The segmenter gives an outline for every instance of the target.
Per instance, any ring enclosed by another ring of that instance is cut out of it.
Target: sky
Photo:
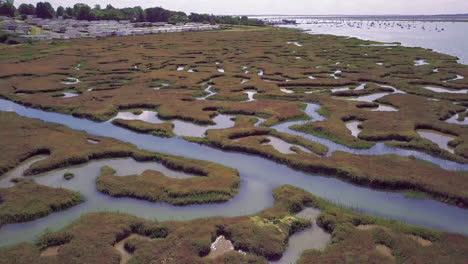
[[[47,0],[55,7],[60,5],[65,6],[71,6],[76,3],[85,3],[91,6],[98,4],[104,7],[110,3],[115,7],[126,7],[141,6],[145,8],[150,7],[162,7],[166,9],[177,11],[218,14],[226,14],[239,15],[243,14],[256,15],[268,14],[303,15],[333,15],[337,14],[348,15],[379,15],[400,14],[405,15],[412,14],[419,15],[442,14],[455,14],[468,13],[468,0]],[[15,0],[15,5],[17,6],[22,3],[32,3],[34,4],[40,1],[22,0]]]

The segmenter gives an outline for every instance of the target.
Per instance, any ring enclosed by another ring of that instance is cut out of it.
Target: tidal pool
[[[304,120],[281,123],[272,127],[278,131],[302,137],[307,140],[323,144],[329,148],[328,156],[335,151],[341,151],[361,155],[375,155],[394,154],[402,156],[413,156],[419,159],[433,163],[447,170],[468,170],[468,164],[462,164],[434,157],[426,153],[417,151],[390,147],[387,146],[383,143],[379,142],[369,149],[353,149],[336,143],[330,140],[319,137],[309,134],[289,129],[291,125],[304,124],[310,122],[322,121],[326,119],[316,112],[322,107],[317,104],[308,104],[304,112],[312,119],[310,120]],[[260,121],[257,125],[261,125]]]
[[[62,97],[65,98],[70,98],[75,97],[81,95],[76,93],[70,92],[64,92]]]
[[[441,93],[447,93],[460,94],[464,94],[468,93],[468,89],[458,90],[453,90],[439,87],[435,87],[427,86],[422,88],[429,90],[430,90],[434,92]]]
[[[359,125],[362,123],[359,121],[351,121],[346,123],[346,126],[351,133],[354,137],[358,138],[358,136],[361,132],[361,128],[360,130]]]
[[[316,218],[320,215],[321,211],[317,209],[313,208],[306,208],[300,212],[295,215],[296,217],[310,220],[312,222],[312,226],[302,231],[295,234],[290,237],[288,242],[288,246],[283,255],[278,261],[273,261],[269,263],[276,264],[288,264],[297,262],[304,251],[310,249],[322,250],[327,247],[331,240],[331,235],[326,232],[316,224]]]
[[[308,153],[312,153],[311,151],[299,145],[291,144],[279,138],[271,136],[268,136],[269,142],[264,144],[273,146],[275,150],[284,154],[295,154],[297,153],[293,151],[292,152],[291,147],[296,147],[300,149],[302,151]]]
[[[445,121],[445,122],[461,125],[468,125],[468,118],[465,117],[462,122],[458,120],[459,114],[456,114],[450,118],[446,120]]]
[[[223,129],[233,127],[236,123],[232,120],[232,116],[228,115],[219,115],[215,117],[214,116],[213,121],[217,124],[211,125],[203,126],[188,122],[179,120],[171,121],[174,125],[173,131],[176,135],[180,136],[199,137],[204,137],[207,130],[214,129]]]
[[[426,139],[431,141],[436,144],[442,149],[444,149],[452,153],[454,153],[454,149],[449,146],[448,143],[453,140],[457,138],[456,137],[446,134],[442,133],[432,130],[417,130],[417,133],[422,137]]]
[[[119,176],[135,173],[142,169],[140,163],[136,166],[119,166],[120,161],[94,161],[84,165],[60,170],[36,177],[39,183],[81,191],[86,199],[84,203],[71,208],[30,222],[6,225],[0,228],[0,245],[4,245],[33,240],[46,229],[57,230],[64,227],[85,213],[105,211],[116,211],[132,214],[146,219],[171,220],[182,220],[214,216],[235,216],[252,214],[269,207],[273,204],[272,190],[276,187],[286,184],[297,186],[336,204],[356,209],[363,213],[375,216],[398,220],[411,224],[444,230],[468,234],[466,222],[468,218],[468,210],[463,209],[436,201],[427,199],[410,199],[400,193],[381,191],[351,184],[335,178],[305,173],[293,170],[286,166],[257,156],[224,151],[188,142],[179,138],[160,138],[149,135],[136,133],[129,130],[117,127],[108,122],[99,123],[66,115],[29,108],[4,100],[0,100],[0,110],[13,111],[23,116],[63,124],[75,129],[84,130],[93,135],[110,137],[132,143],[141,148],[196,159],[207,160],[238,169],[242,180],[238,194],[228,202],[219,204],[192,205],[182,207],[161,203],[154,203],[128,198],[112,198],[96,191],[95,180],[104,164],[116,167]],[[277,125],[275,129],[304,137],[319,143],[324,143],[333,151],[340,150],[358,154],[382,155],[392,153],[404,156],[413,155],[418,158],[424,159],[450,170],[467,170],[468,166],[436,158],[420,152],[386,147],[379,143],[369,150],[354,150],[317,137],[289,130],[291,124],[311,121],[296,121]],[[315,120],[325,119],[315,112],[321,107],[310,103],[304,111]],[[76,174],[75,178],[70,181],[65,181],[62,176],[66,170]]]
[[[178,136],[203,137],[208,129],[222,129],[232,127],[234,126],[235,122],[231,120],[233,116],[227,115],[219,115],[213,118],[215,125],[198,125],[194,123],[189,122],[180,120],[175,120],[165,121],[158,118],[158,113],[155,111],[144,111],[140,114],[136,115],[130,112],[119,112],[117,116],[107,122],[110,122],[115,119],[134,120],[139,120],[150,123],[159,124],[167,122],[170,122],[174,124],[173,132]]]
[[[367,85],[368,84],[363,83],[365,84],[362,84],[355,88],[354,90],[364,90]]]
[[[293,44],[299,47],[300,47],[304,46],[298,42],[287,42],[287,44]]]
[[[255,90],[244,90],[244,94],[245,92],[248,96],[248,100],[245,102],[248,102],[255,101],[254,96],[256,93],[257,95],[257,91]]]
[[[331,89],[332,94],[333,93],[343,91],[347,91],[351,89],[348,87],[344,87],[342,88],[337,88]]]
[[[67,85],[72,85],[80,83],[80,80],[76,78],[71,77],[67,77],[66,80],[68,80],[61,83]]]
[[[392,106],[388,105],[379,104],[378,108],[370,110],[373,111],[390,112],[394,112],[399,111],[398,109]]]
[[[294,91],[284,88],[283,88],[279,90],[281,91],[281,92],[289,94],[296,93]]]
[[[211,92],[211,88],[214,86],[211,85],[207,87],[204,91],[209,93],[209,94],[203,97],[197,98],[197,100],[205,100],[212,96],[213,96],[217,93],[212,91]]]
[[[343,72],[339,70],[336,71],[332,74],[328,75],[334,78],[335,79],[340,79],[339,75]]]
[[[428,65],[430,64],[426,62],[426,61],[422,59],[420,60],[415,60],[414,62],[414,66],[421,66]]]
[[[444,81],[445,82],[449,82],[453,81],[462,80],[464,79],[464,77],[460,75],[456,75],[456,77],[455,78]]]

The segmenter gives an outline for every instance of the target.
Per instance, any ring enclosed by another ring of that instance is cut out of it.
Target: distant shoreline
[[[248,15],[248,17],[262,19],[262,18],[295,19],[319,19],[334,20],[338,19],[361,20],[365,21],[370,20],[401,21],[415,21],[438,22],[468,22],[468,14],[456,14],[454,15]]]

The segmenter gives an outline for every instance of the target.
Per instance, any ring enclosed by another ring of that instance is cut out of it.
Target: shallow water
[[[296,93],[294,91],[284,88],[283,88],[279,90],[281,91],[281,92],[289,94]]]
[[[134,120],[139,120],[150,123],[157,124],[161,124],[166,122],[170,122],[174,124],[173,132],[178,136],[203,137],[208,129],[221,129],[233,127],[236,123],[230,119],[233,117],[229,115],[219,115],[213,118],[213,121],[217,124],[213,125],[198,125],[194,123],[189,122],[180,120],[165,121],[158,118],[157,112],[153,111],[143,111],[140,115],[136,115],[130,112],[119,112],[117,116],[110,120],[111,121],[115,119]]]
[[[343,72],[339,70],[336,71],[332,74],[328,75],[334,78],[335,79],[340,79],[340,76],[339,75]]]
[[[464,94],[468,93],[468,89],[458,90],[451,90],[439,87],[433,87],[427,86],[422,88],[429,90],[430,90],[434,92],[441,93],[447,93],[460,94]]]
[[[375,109],[370,110],[373,111],[389,112],[394,112],[399,111],[398,109],[392,106],[387,105],[379,104],[379,107]]]
[[[313,208],[306,208],[300,212],[295,215],[297,217],[310,220],[313,226],[295,234],[290,237],[288,242],[288,246],[280,260],[269,262],[276,264],[285,264],[296,263],[304,251],[310,249],[322,250],[327,247],[331,240],[331,235],[327,233],[321,228],[316,224],[316,218],[320,215],[321,211],[317,209]]]
[[[211,91],[211,89],[213,86],[211,85],[207,87],[204,91],[209,93],[209,94],[203,97],[197,98],[197,100],[205,100],[212,96],[213,96],[218,93]]]
[[[204,137],[207,130],[214,129],[223,129],[232,127],[235,125],[235,121],[232,121],[232,116],[228,115],[219,115],[215,117],[214,116],[213,121],[217,124],[212,125],[203,126],[188,122],[179,120],[171,121],[174,125],[173,132],[178,136],[200,137]]]
[[[391,93],[376,93],[374,94],[366,95],[353,98],[349,98],[348,100],[355,101],[368,102],[372,102],[376,100],[386,96],[390,94]]]
[[[400,220],[412,224],[468,234],[468,227],[465,220],[468,219],[468,211],[460,208],[432,200],[418,200],[407,198],[399,193],[380,191],[358,186],[333,178],[293,170],[285,166],[257,156],[222,151],[188,142],[179,138],[160,138],[149,135],[141,134],[117,127],[108,122],[98,123],[65,115],[28,108],[5,100],[0,100],[0,111],[14,111],[23,116],[64,124],[74,129],[84,130],[93,135],[111,137],[132,143],[141,148],[190,158],[207,160],[238,169],[242,180],[238,195],[228,202],[220,204],[198,205],[179,207],[163,203],[154,203],[128,198],[113,198],[97,192],[94,183],[102,165],[110,165],[104,161],[90,162],[82,168],[87,172],[79,175],[69,182],[65,182],[62,177],[65,171],[77,172],[72,168],[56,171],[57,176],[38,176],[38,181],[68,188],[82,188],[86,199],[85,203],[61,212],[52,214],[37,220],[24,223],[6,225],[0,228],[0,245],[12,244],[24,241],[31,241],[46,228],[57,230],[67,225],[84,213],[103,211],[117,211],[131,214],[148,219],[169,220],[180,220],[214,216],[235,216],[253,214],[272,205],[273,201],[271,191],[276,187],[286,184],[291,184],[302,188],[318,196],[337,204],[356,208],[361,212],[370,215]],[[368,150],[353,150],[335,143],[288,129],[290,124],[306,121],[297,121],[274,126],[281,131],[299,135],[320,143],[324,142],[332,151],[341,150],[359,154],[379,155],[389,153],[396,153],[404,156],[413,155],[452,170],[467,169],[467,166],[435,158],[424,153],[390,148],[381,143]],[[315,120],[324,119],[315,112],[320,106],[311,104],[306,107],[306,112]],[[137,166],[128,166],[118,175],[135,173],[141,168]]]
[[[248,96],[248,100],[245,102],[248,102],[255,101],[254,96],[256,93],[257,95],[257,91],[253,90],[244,90],[244,94],[245,92]]]
[[[422,137],[426,139],[431,141],[436,144],[442,149],[444,149],[452,153],[454,153],[454,149],[449,146],[448,143],[453,140],[457,138],[456,137],[431,130],[417,130],[417,133]]]
[[[359,121],[351,121],[346,123],[346,126],[350,131],[352,135],[353,136],[357,138],[360,133],[361,133],[361,128],[360,130],[359,125],[362,123]]]
[[[337,88],[331,89],[332,93],[343,91],[347,91],[351,89],[347,87],[342,87],[344,88]]]
[[[64,93],[63,94],[63,98],[69,98],[79,96],[79,94],[70,92],[66,92]]]
[[[460,75],[456,75],[456,77],[455,78],[444,81],[445,82],[449,82],[453,81],[462,80],[464,79],[464,77]]]
[[[61,83],[67,85],[72,85],[80,83],[80,80],[76,78],[70,77],[65,78],[69,81],[65,81]]]
[[[465,117],[463,121],[460,121],[458,120],[459,114],[456,114],[450,118],[446,120],[445,121],[445,122],[452,123],[460,125],[468,125],[468,118]]]
[[[313,119],[307,120],[288,122],[271,127],[281,132],[303,137],[305,139],[322,144],[328,147],[329,149],[328,155],[335,151],[342,151],[355,154],[364,155],[375,155],[394,154],[402,156],[413,156],[419,159],[425,160],[435,164],[447,170],[468,170],[468,164],[461,164],[454,162],[437,158],[425,153],[417,151],[389,147],[382,143],[376,143],[371,149],[353,149],[336,143],[330,140],[318,137],[313,135],[292,130],[289,127],[293,125],[325,120],[325,118],[317,113],[317,110],[320,109],[320,105],[314,104],[308,104],[304,112]]]
[[[265,145],[269,145],[273,146],[275,150],[284,154],[295,154],[297,153],[293,151],[292,152],[291,147],[296,147],[300,149],[302,151],[307,153],[311,153],[311,151],[299,145],[291,144],[279,138],[271,136],[266,137],[270,140],[267,144],[266,142]]]
[[[460,63],[468,64],[468,53],[466,48],[468,45],[468,35],[464,33],[468,31],[468,23],[448,22],[429,22],[407,21],[363,21],[347,19],[333,20],[322,18],[318,19],[299,19],[297,25],[290,25],[284,26],[306,30],[309,34],[329,34],[341,36],[349,36],[369,40],[384,42],[399,42],[404,46],[428,48],[446,54],[458,57]],[[384,46],[391,48],[398,45],[391,43],[384,43],[382,44],[371,44],[367,46]],[[373,22],[377,24],[374,26],[369,26]],[[337,23],[329,23],[331,21]],[[284,19],[289,19],[285,16]]]
[[[1,188],[10,187],[14,185],[14,183],[10,180],[17,178],[22,178],[24,174],[24,173],[32,164],[36,162],[44,159],[48,157],[45,155],[38,155],[34,157],[32,157],[24,161],[14,169],[3,175],[0,179],[0,186]]]
[[[424,60],[415,60],[414,63],[415,66],[420,66],[429,65],[429,63]]]
[[[354,90],[364,90],[367,85],[368,84],[363,83],[365,84],[362,84],[355,88]]]

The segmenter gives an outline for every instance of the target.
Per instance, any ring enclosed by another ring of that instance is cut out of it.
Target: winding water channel
[[[23,116],[66,125],[74,129],[83,130],[93,135],[110,137],[132,143],[141,148],[190,158],[207,160],[238,169],[242,180],[238,195],[228,202],[219,204],[195,205],[180,207],[162,203],[154,203],[128,198],[114,198],[101,194],[96,190],[95,181],[102,166],[109,165],[116,169],[118,175],[126,175],[140,173],[149,168],[162,170],[161,165],[135,162],[131,159],[118,159],[93,161],[83,165],[54,171],[36,177],[38,183],[79,191],[84,195],[86,202],[72,208],[30,222],[6,225],[0,228],[0,246],[27,241],[31,241],[46,229],[57,230],[64,227],[84,213],[103,211],[117,211],[131,214],[148,219],[169,220],[179,220],[215,216],[235,216],[253,214],[274,204],[271,192],[274,188],[286,184],[295,185],[334,203],[350,207],[370,215],[399,220],[415,225],[468,234],[468,211],[460,208],[432,200],[414,199],[408,198],[400,193],[382,191],[354,185],[334,178],[300,172],[266,159],[251,155],[224,151],[188,142],[180,138],[160,138],[150,135],[141,134],[117,127],[108,122],[99,123],[66,115],[48,112],[30,108],[5,100],[0,100],[0,111],[13,111]],[[420,152],[390,148],[381,143],[368,150],[354,150],[327,140],[290,130],[288,126],[308,121],[297,121],[278,125],[273,128],[280,131],[298,135],[326,145],[330,148],[330,152],[340,150],[358,154],[378,155],[392,153],[404,156],[412,155],[451,170],[468,170],[468,166],[436,158]],[[320,106],[310,103],[305,111],[315,120],[324,119],[315,112]],[[65,181],[62,176],[65,171],[73,172],[76,177],[70,181]],[[168,171],[164,171],[168,176],[179,177],[187,176]]]

